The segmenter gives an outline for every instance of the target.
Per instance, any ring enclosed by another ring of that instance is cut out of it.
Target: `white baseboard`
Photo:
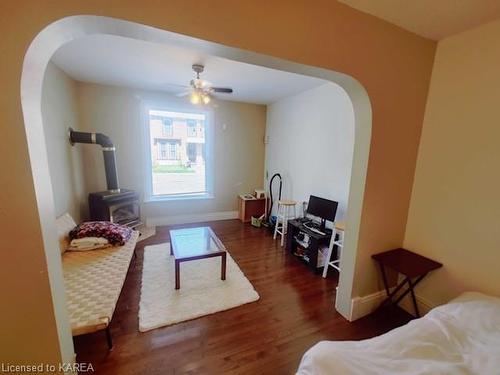
[[[196,214],[178,215],[172,216],[150,217],[146,217],[146,225],[149,226],[175,225],[201,222],[234,219],[238,219],[238,211],[225,211],[221,212],[204,213]]]
[[[385,291],[379,291],[369,295],[361,297],[356,297],[352,299],[351,304],[350,321],[354,321],[372,313],[379,305],[383,301],[386,296]]]
[[[351,302],[351,308],[350,321],[353,321],[363,317],[373,312],[386,297],[386,291],[382,290],[366,296],[353,298]],[[421,316],[425,315],[429,311],[437,305],[417,294],[416,295],[417,304]],[[400,303],[399,306],[409,313],[415,316],[415,312],[413,306],[410,296],[406,296]]]

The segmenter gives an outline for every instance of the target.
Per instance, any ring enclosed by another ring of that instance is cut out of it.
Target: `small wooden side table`
[[[239,218],[242,222],[246,223],[251,221],[251,217],[254,216],[259,217],[263,214],[265,214],[266,198],[245,199],[238,195],[238,201]]]
[[[415,286],[431,271],[439,268],[443,266],[442,264],[425,257],[402,248],[396,249],[372,255],[372,257],[379,265],[387,297],[381,304],[379,308],[390,302],[397,304],[409,293],[411,293],[412,300],[417,318],[420,316],[414,292]],[[390,291],[385,271],[386,266],[405,276],[405,278],[391,293]],[[407,289],[393,302],[393,297],[408,283]]]

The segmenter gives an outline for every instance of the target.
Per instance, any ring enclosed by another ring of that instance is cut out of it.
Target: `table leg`
[[[176,259],[175,262],[175,290],[180,289],[180,261]]]
[[[409,286],[407,290],[402,294],[398,297],[398,299],[393,303],[397,304],[409,293],[411,293],[414,309],[415,309],[416,317],[420,317],[420,315],[418,307],[414,293],[414,290],[415,286],[428,274],[423,274],[416,279],[413,283],[410,278],[406,278],[406,279],[403,283],[407,282]]]
[[[420,313],[418,307],[416,299],[414,292],[414,286],[417,284],[412,284],[411,280],[409,278],[408,281],[409,287],[411,291],[411,295],[415,311],[417,319],[418,318],[420,317]]]
[[[221,256],[221,280],[226,280],[226,253],[223,253]]]
[[[395,302],[392,301],[392,299],[406,283],[406,280],[405,280],[398,285],[396,287],[393,291],[389,293],[389,290],[388,285],[386,291],[388,294],[387,298],[379,305],[378,309],[382,308],[386,303],[390,302],[397,303],[397,301]]]
[[[412,288],[413,288],[422,280],[425,275],[421,275],[423,276],[418,277],[414,283],[411,283],[411,281],[407,276],[400,285],[403,285],[407,283],[412,287],[410,289],[410,287],[405,290],[396,300],[395,303],[399,303],[407,294],[411,292]]]
[[[417,317],[421,317],[420,316],[414,293],[414,289],[417,284],[426,276],[426,274],[419,276],[413,283],[410,278],[406,277],[396,288],[392,293],[390,293],[389,297],[382,302],[378,308],[379,309],[384,306],[387,302],[391,302],[395,305],[399,304],[400,301],[409,293],[411,293],[414,307]],[[391,300],[396,294],[403,286],[407,284],[408,282],[409,287],[394,301]]]
[[[385,271],[385,268],[383,264],[381,263],[379,263],[381,273],[385,290],[386,290],[386,295],[389,296],[390,294],[389,286],[388,283]]]

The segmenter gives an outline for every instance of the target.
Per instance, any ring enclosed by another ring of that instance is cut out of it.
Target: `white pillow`
[[[56,219],[56,225],[59,243],[60,251],[62,255],[66,251],[68,247],[70,242],[69,237],[69,233],[76,225],[76,224],[72,217],[67,213],[64,214]]]
[[[109,241],[107,239],[100,237],[85,237],[81,238],[72,240],[67,248],[68,251],[86,251],[106,248],[110,246]]]

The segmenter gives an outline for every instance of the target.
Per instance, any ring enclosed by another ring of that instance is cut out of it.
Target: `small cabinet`
[[[251,221],[251,216],[259,217],[265,213],[266,203],[266,198],[255,198],[251,199],[240,196],[238,196],[238,201],[239,219],[243,222],[247,222]]]

